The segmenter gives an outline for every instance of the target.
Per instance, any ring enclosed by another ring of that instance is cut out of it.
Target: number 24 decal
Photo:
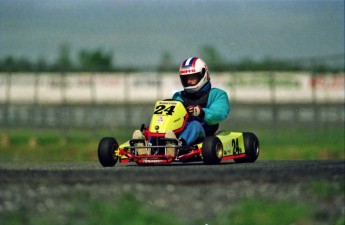
[[[163,114],[164,111],[166,114],[167,115],[172,115],[174,111],[175,106],[171,106],[167,107],[166,105],[160,105],[156,106],[154,113],[155,114]]]
[[[232,140],[233,153],[234,155],[239,154],[242,152],[241,148],[239,146],[239,141],[237,137],[235,141],[235,139]]]

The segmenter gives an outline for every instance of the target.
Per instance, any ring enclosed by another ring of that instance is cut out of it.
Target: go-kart
[[[168,100],[157,101],[155,105],[153,115],[151,119],[149,127],[147,127],[143,124],[140,129],[148,142],[143,139],[131,139],[119,146],[115,138],[111,137],[105,137],[101,139],[98,148],[98,157],[99,161],[103,167],[112,167],[118,162],[123,163],[130,162],[134,162],[140,165],[162,164],[176,162],[189,162],[202,161],[206,164],[218,164],[223,161],[228,160],[233,160],[238,163],[255,162],[259,155],[259,141],[256,135],[250,132],[241,132],[219,131],[212,135],[207,137],[200,143],[196,143],[191,146],[181,146],[175,138],[165,138],[166,131],[172,131],[178,136],[186,124],[189,116],[182,102],[175,100],[168,99]],[[144,154],[139,150],[144,150]]]

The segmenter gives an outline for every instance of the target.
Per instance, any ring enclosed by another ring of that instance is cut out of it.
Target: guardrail
[[[178,74],[151,72],[145,73],[49,73],[42,73],[38,74],[28,73],[18,73],[14,74],[10,73],[0,73],[0,102],[10,104],[14,103],[19,104],[70,104],[74,103],[93,104],[135,103],[140,102],[150,103],[160,99],[171,98],[174,92],[181,90],[181,86]],[[344,102],[345,77],[344,72],[332,74],[326,73],[319,74],[303,72],[230,72],[226,73],[215,73],[211,74],[211,80],[213,87],[217,87],[226,91],[233,102],[254,103],[311,103],[315,102],[322,103],[340,103]]]
[[[14,104],[5,107],[1,104],[0,109],[0,126],[5,129],[18,128],[31,128],[44,129],[48,128],[61,129],[77,128],[98,129],[118,129],[126,127],[139,128],[142,123],[149,124],[150,118],[153,112],[154,104],[118,104],[114,105],[106,104],[97,105],[83,104],[72,104],[58,105],[54,104],[36,105]],[[240,127],[244,125],[251,127],[261,126],[274,127],[284,126],[307,127],[313,127],[316,123],[320,127],[339,126],[343,126],[345,117],[343,104],[320,104],[316,105],[310,104],[249,104],[233,103],[229,118],[221,124],[227,127]]]
[[[141,123],[148,123],[151,115],[154,102],[159,99],[170,98],[174,92],[181,89],[180,81],[176,74],[143,73],[98,74],[88,73],[78,74],[74,73],[68,74],[61,73],[43,74],[24,74],[0,73],[0,124],[3,129],[8,129],[16,127],[51,128],[61,129],[78,127],[106,129],[112,129],[124,127],[139,127]],[[213,86],[222,88],[228,93],[232,108],[229,119],[223,123],[227,125],[239,125],[245,123],[257,123],[275,126],[281,124],[305,126],[312,123],[344,125],[344,73],[328,74],[265,72],[248,73],[230,72],[228,73],[213,73],[211,79]]]

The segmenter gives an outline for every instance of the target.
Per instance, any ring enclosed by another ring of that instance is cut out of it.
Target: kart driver
[[[172,98],[183,102],[189,115],[185,128],[178,136],[178,140],[179,145],[186,145],[190,146],[203,141],[206,136],[212,135],[217,131],[220,122],[226,119],[230,111],[230,106],[228,96],[226,92],[218,88],[212,88],[211,85],[208,68],[204,61],[197,57],[192,57],[182,61],[184,62],[180,65],[179,76],[184,90],[175,93]],[[140,130],[136,130],[133,135],[133,139],[143,138],[144,137]],[[171,131],[168,131],[165,136],[167,138],[177,138],[175,134]]]

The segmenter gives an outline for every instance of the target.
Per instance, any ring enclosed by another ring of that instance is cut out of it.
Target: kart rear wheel
[[[251,163],[256,161],[259,155],[260,150],[259,146],[259,141],[256,135],[252,133],[248,132],[244,132],[243,135],[244,144],[246,157],[234,159],[235,162],[238,163]]]
[[[114,138],[110,137],[105,137],[101,139],[101,140],[98,147],[98,157],[99,161],[103,167],[110,167],[114,166],[117,162],[118,161],[118,157],[115,156],[115,150],[119,149],[118,148],[118,144],[116,140]]]
[[[208,136],[204,141],[202,147],[202,154],[204,163],[207,164],[211,165],[214,164],[219,164],[223,156],[223,147],[222,143],[218,137],[216,136]]]

